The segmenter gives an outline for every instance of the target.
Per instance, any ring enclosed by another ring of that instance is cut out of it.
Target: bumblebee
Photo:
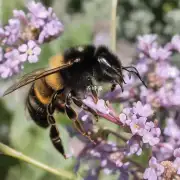
[[[32,82],[32,85],[27,96],[26,103],[27,108],[31,117],[38,126],[45,128],[50,127],[50,138],[55,148],[67,159],[62,142],[53,114],[55,110],[66,113],[69,118],[72,119],[75,127],[79,132],[93,142],[94,142],[91,137],[84,129],[81,123],[77,118],[77,114],[72,107],[72,103],[88,111],[97,116],[96,112],[83,104],[82,99],[85,98],[87,91],[90,91],[95,102],[98,100],[97,89],[95,87],[95,83],[111,83],[112,85],[111,91],[113,91],[118,83],[123,90],[124,77],[123,76],[123,70],[136,74],[142,82],[143,82],[138,72],[135,67],[126,67],[122,66],[121,62],[116,55],[111,52],[107,47],[103,46],[96,47],[92,45],[86,45],[82,46],[72,47],[64,51],[63,55],[57,55],[51,58],[49,64],[49,68],[37,70],[23,76],[20,80],[5,91],[4,96]]]

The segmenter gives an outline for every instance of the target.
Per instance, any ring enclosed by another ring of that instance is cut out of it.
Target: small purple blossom
[[[164,167],[158,163],[155,157],[152,157],[149,161],[149,168],[148,168],[145,170],[143,178],[145,179],[152,180],[157,180],[159,176],[160,177],[163,173],[164,171]]]
[[[29,2],[27,6],[28,9],[30,13],[27,15],[30,17],[30,21],[33,26],[37,28],[43,27],[45,25],[47,17],[48,17],[48,12],[46,8],[40,3],[39,2],[37,3],[33,1],[31,2]]]
[[[179,139],[180,137],[180,129],[172,118],[168,118],[167,120],[167,124],[164,130],[164,134],[167,136],[169,136],[173,138],[174,139]]]
[[[30,12],[28,15],[29,15],[31,23],[31,25],[37,28],[40,28],[41,30],[40,34],[39,32],[38,43],[41,44],[51,37],[55,38],[59,36],[63,31],[64,28],[62,24],[58,19],[52,8],[50,8],[46,9],[41,3],[39,3],[32,2],[28,4],[28,8]]]
[[[151,116],[153,113],[153,112],[150,105],[149,104],[141,105],[143,104],[139,101],[134,105],[133,109],[134,113],[135,114],[145,117]]]
[[[28,24],[28,19],[24,11],[20,10],[13,10],[13,12],[14,18],[18,18],[16,19],[20,20],[20,22],[24,25]]]
[[[161,48],[155,48],[155,47],[149,50],[149,55],[152,59],[157,60],[163,61],[168,59],[172,53],[172,52],[164,48],[160,47]]]
[[[89,95],[87,98],[83,100],[84,104],[85,104],[89,107],[100,112],[104,114],[109,114],[110,110],[106,105],[104,100],[100,99],[100,101],[99,99],[96,105],[93,100]]]
[[[18,49],[21,54],[20,53],[20,58],[22,62],[25,62],[27,59],[30,63],[34,63],[38,61],[38,57],[41,51],[40,47],[38,46],[37,45],[34,41],[30,40],[27,44],[22,44]]]
[[[159,143],[155,146],[153,146],[153,150],[152,148],[154,155],[155,153],[156,157],[159,161],[163,161],[170,158],[170,156],[171,158],[174,150],[175,145],[176,144],[170,141],[172,140],[170,140],[167,142]]]
[[[180,175],[180,157],[178,157],[174,160],[173,165],[177,170],[177,174]]]
[[[160,141],[160,137],[159,139],[161,132],[160,128],[151,128],[150,131],[145,130],[143,136],[143,141],[144,143],[148,143],[152,146],[153,146],[159,143]]]
[[[18,39],[20,35],[21,30],[20,21],[17,19],[11,19],[7,22],[9,23],[8,25],[4,27],[5,32],[5,36],[3,40],[3,43],[9,45],[13,45]]]
[[[132,121],[130,124],[130,128],[133,135],[137,134],[141,136],[143,136],[145,127],[145,125],[147,118],[143,117],[139,117],[141,118],[136,118],[133,120]]]
[[[139,36],[137,37],[138,43],[138,45],[137,46],[140,51],[144,51],[145,52],[149,51],[149,49],[150,49],[155,45],[154,43],[157,38],[157,35],[149,34],[147,35]]]
[[[168,63],[160,63],[156,65],[155,73],[159,76],[166,79],[170,78],[174,78],[178,76],[179,76],[179,71],[176,67],[172,66]]]
[[[135,154],[138,154],[136,155],[140,156],[142,152],[142,149],[141,144],[142,144],[140,140],[139,139],[138,140],[136,136],[132,136],[132,138],[131,139],[127,141],[127,146],[128,150],[126,152],[128,156]]]
[[[17,73],[22,67],[19,59],[21,58],[19,57],[20,55],[18,50],[14,49],[13,50],[4,54],[5,59],[6,59],[4,63],[2,64],[0,64],[0,74],[2,78],[6,78],[11,76],[14,74],[12,73]]]
[[[33,1],[31,2],[29,2],[27,6],[28,9],[35,17],[43,19],[47,18],[48,14],[46,8],[40,3],[39,2],[37,3]]]
[[[178,149],[175,149],[173,154],[175,158],[176,157],[180,157],[180,148],[176,148]]]
[[[148,65],[147,64],[143,62],[144,63],[140,62],[136,65],[136,67],[141,75],[145,75],[143,74],[147,73],[148,69]]]
[[[176,157],[176,158],[173,163],[174,166],[177,170],[177,174],[180,175],[180,148],[176,148],[178,149],[175,149],[173,155],[174,153],[174,157]]]

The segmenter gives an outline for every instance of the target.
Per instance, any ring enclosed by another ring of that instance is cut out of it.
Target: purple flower
[[[157,75],[161,77],[166,79],[169,78],[174,78],[178,76],[179,76],[179,69],[178,71],[177,67],[173,66],[168,63],[157,63],[155,71]]]
[[[4,65],[0,65],[0,74],[1,78],[5,79],[6,78],[11,76],[12,74],[12,73],[11,69],[7,67]]]
[[[5,62],[9,61],[12,61],[12,63],[16,61],[20,62],[19,61],[19,53],[17,49],[13,49],[13,50],[6,53],[5,53],[4,57],[8,60]]]
[[[123,113],[122,112],[119,116],[120,121],[124,124],[126,124],[126,120],[127,120],[126,114]]]
[[[87,98],[83,100],[84,104],[85,104],[89,107],[95,110],[97,110],[102,113],[105,114],[109,114],[110,110],[109,109],[105,104],[105,101],[101,99],[99,100],[98,101],[96,105],[93,100],[89,95]]]
[[[20,57],[21,61],[24,62],[27,60],[31,63],[34,63],[38,61],[38,57],[40,54],[41,50],[39,46],[37,46],[37,45],[34,41],[30,40],[30,41],[27,42],[29,43],[21,45],[18,49],[21,54]]]
[[[154,145],[152,150],[153,152],[156,156],[156,157],[159,161],[163,161],[170,158],[171,157],[172,157],[173,152],[175,145],[176,144],[170,141],[172,140],[170,140],[166,143],[167,142],[160,143],[162,142],[158,143],[155,147]]]
[[[149,55],[152,59],[157,60],[163,61],[168,59],[172,53],[172,52],[164,48],[160,47],[161,48],[154,48],[156,47],[152,48],[149,50]]]
[[[132,112],[132,108],[124,108],[122,112],[119,116],[119,119],[123,125],[128,125],[129,126],[132,121],[131,115],[132,116],[133,115]]]
[[[13,13],[14,17],[18,19],[19,20],[21,20],[19,21],[25,25],[29,24],[28,23],[28,19],[24,11],[20,10],[13,10]]]
[[[130,128],[133,135],[137,134],[141,136],[143,136],[144,131],[145,127],[145,125],[147,118],[145,117],[139,117],[141,118],[136,118],[133,120],[132,121],[130,124]]]
[[[40,3],[36,3],[33,1],[28,3],[28,8],[29,12],[27,14],[21,10],[13,10],[13,18],[9,20],[7,25],[3,27],[0,27],[0,37],[1,45],[5,46],[6,49],[0,49],[0,75],[3,79],[11,76],[14,74],[19,72],[23,67],[23,62],[28,60],[30,63],[38,61],[38,57],[40,53],[41,49],[37,44],[39,39],[41,39],[40,43],[48,42],[57,37],[61,34],[63,30],[63,26],[51,8],[46,8]],[[19,49],[15,49],[16,46]],[[5,55],[4,52],[8,52]]]
[[[180,175],[180,157],[178,157],[174,160],[173,164],[174,168],[178,169],[177,170],[177,174]]]
[[[8,21],[9,23],[8,25],[4,27],[5,31],[5,37],[3,41],[3,43],[7,44],[8,45],[12,45],[17,41],[20,36],[20,29],[21,31],[20,21],[17,19],[11,19]]]
[[[161,48],[161,46],[158,50],[158,59],[162,61],[167,60],[170,56],[172,53],[172,52],[165,49],[166,48]]]
[[[180,129],[175,122],[174,119],[170,118],[169,119],[168,117],[166,126],[164,130],[164,134],[173,138],[174,139],[180,139]]]
[[[41,44],[42,43],[51,36],[54,37],[56,37],[60,35],[63,31],[63,26],[60,21],[54,20],[51,21],[45,25],[44,25],[43,29],[40,34],[38,40],[38,42]]]
[[[143,135],[143,143],[148,143],[152,146],[153,146],[159,143],[160,139],[159,139],[161,132],[160,128],[158,128],[150,127],[152,126],[148,123],[146,123],[146,129],[148,130],[144,130]]]
[[[180,148],[176,148],[178,149],[175,149],[173,154],[175,158],[176,157],[179,157],[180,159]]]
[[[38,39],[38,43],[41,44],[46,41],[48,41],[51,37],[55,38],[59,36],[62,33],[64,29],[62,24],[57,17],[52,8],[50,8],[46,9],[41,3],[36,3],[33,1],[28,4],[28,8],[30,12],[28,15],[29,17],[31,26],[35,27],[36,28],[41,29],[39,35]]]
[[[137,69],[140,74],[143,75],[146,73],[147,73],[148,69],[148,65],[144,62],[139,62],[136,66]]]
[[[41,32],[39,36],[38,42],[41,44],[42,43],[47,39],[50,37],[57,37],[63,32],[64,28],[62,24],[58,19],[54,12],[53,12],[52,8],[48,8],[48,12],[47,10],[48,16],[46,22],[43,27]]]
[[[28,15],[32,26],[36,27],[37,28],[43,27],[45,25],[47,17],[48,17],[48,12],[46,8],[40,3],[37,3],[33,1],[31,2],[29,2],[27,6],[28,9],[30,13]]]
[[[141,36],[139,36],[137,37],[138,43],[137,48],[138,46],[138,49],[144,52],[148,52],[150,48],[152,48],[154,46],[154,42],[157,38],[157,35],[149,34]]]
[[[29,2],[27,6],[29,11],[36,17],[39,18],[43,19],[47,18],[48,14],[47,10],[46,9],[41,3],[37,3],[33,1]]]
[[[133,108],[134,113],[141,116],[146,117],[150,116],[154,113],[153,112],[150,105],[149,104],[141,105],[143,104],[139,101],[136,103],[135,104]]]
[[[12,76],[14,74],[19,72],[19,71],[22,67],[19,59],[20,59],[19,55],[19,51],[17,49],[13,49],[13,50],[4,54],[5,59],[3,63],[4,64],[0,64],[0,74],[2,78],[6,78]]]
[[[135,137],[137,136],[132,136],[130,140],[127,141],[127,148],[128,148],[126,152],[128,156],[135,154],[139,155],[137,156],[141,155],[142,151],[141,144],[140,146],[141,142]]]
[[[157,180],[159,176],[160,177],[163,173],[164,171],[164,167],[158,163],[157,162],[156,158],[154,157],[152,157],[149,161],[149,168],[146,169],[143,176],[144,179],[153,180]]]

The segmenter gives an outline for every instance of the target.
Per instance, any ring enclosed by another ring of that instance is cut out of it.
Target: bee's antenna
[[[138,71],[135,67],[131,66],[129,66],[123,67],[122,65],[122,69],[128,71],[129,73],[133,73],[136,74],[136,75],[141,81],[146,88],[149,88],[147,86],[141,77]]]

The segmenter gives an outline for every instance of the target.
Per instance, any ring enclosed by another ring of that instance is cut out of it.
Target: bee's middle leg
[[[77,97],[72,97],[73,101],[76,105],[77,106],[81,108],[86,111],[90,112],[95,118],[96,120],[97,123],[98,121],[98,119],[99,117],[96,111],[89,107],[85,105],[82,101],[82,100],[75,98]]]
[[[95,144],[96,144],[94,140],[91,137],[85,130],[83,127],[82,123],[78,120],[78,118],[77,114],[73,108],[71,106],[73,99],[72,93],[71,92],[67,95],[66,100],[65,109],[66,113],[70,120],[71,118],[73,121],[74,126],[78,131],[79,132],[84,136],[86,136],[89,140]]]

